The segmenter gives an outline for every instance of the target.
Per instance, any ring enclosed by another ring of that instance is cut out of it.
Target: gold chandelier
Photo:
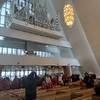
[[[69,3],[67,3],[64,7],[63,9],[64,19],[67,26],[72,27],[74,23],[74,11],[72,5]]]

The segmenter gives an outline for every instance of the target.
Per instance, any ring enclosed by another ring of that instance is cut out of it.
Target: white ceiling
[[[62,26],[68,41],[70,42],[72,46],[72,50],[75,56],[79,61],[82,66],[83,70],[86,71],[92,71],[92,72],[100,74],[100,67],[99,69],[100,63],[100,52],[99,54],[100,48],[100,34],[100,30],[99,25],[100,27],[100,22],[99,17],[100,19],[100,14],[98,9],[100,9],[100,0],[72,0],[73,8],[74,6],[75,16],[75,22],[72,28],[67,27],[65,24],[63,16],[63,8],[65,3],[67,2],[71,2],[71,0],[52,0],[52,2],[55,8],[56,12],[58,12],[59,10],[61,17],[61,24]]]
[[[100,7],[100,0],[73,0],[74,6],[77,12],[79,18],[84,30],[86,35],[91,47],[97,61],[100,67],[100,11],[99,13]]]

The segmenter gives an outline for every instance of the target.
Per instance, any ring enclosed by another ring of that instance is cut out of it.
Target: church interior
[[[99,50],[100,52],[100,43],[99,34],[100,30],[99,26],[100,22],[100,15],[98,11],[100,8],[100,0],[0,0],[0,100],[100,100],[100,55]]]

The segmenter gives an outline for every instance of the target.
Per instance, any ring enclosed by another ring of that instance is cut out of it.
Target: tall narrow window
[[[0,47],[0,54],[2,54],[2,47]]]
[[[8,48],[8,54],[12,54],[12,48]]]
[[[7,48],[5,47],[3,47],[3,54],[7,54]]]

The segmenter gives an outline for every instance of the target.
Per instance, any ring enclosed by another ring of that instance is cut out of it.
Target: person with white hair
[[[63,84],[62,76],[64,75],[62,73],[58,78],[60,86],[61,85]]]

